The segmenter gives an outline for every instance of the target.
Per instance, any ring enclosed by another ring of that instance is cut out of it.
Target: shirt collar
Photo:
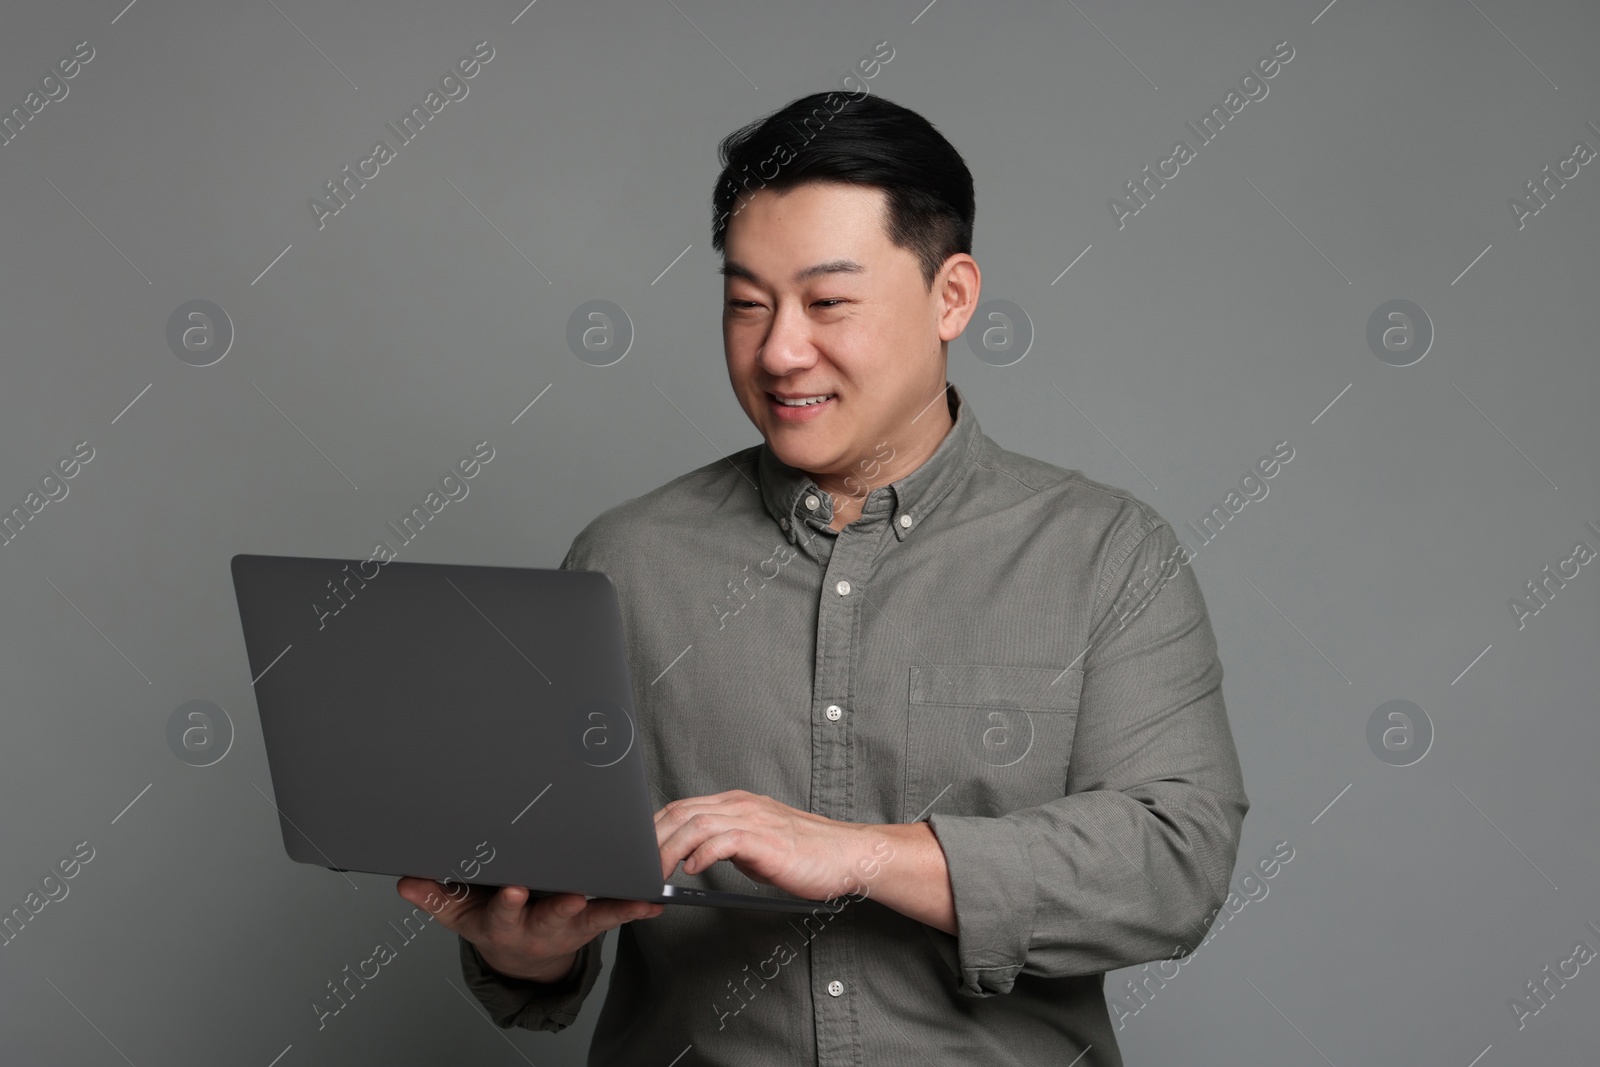
[[[896,537],[903,542],[965,476],[982,436],[976,417],[955,386],[946,381],[946,400],[955,423],[933,453],[922,465],[898,480],[871,490],[863,504],[862,518],[886,514]],[[832,498],[818,487],[810,474],[781,462],[764,442],[759,448],[757,465],[762,498],[767,510],[792,544],[799,540],[798,524],[809,521],[820,531],[832,520]],[[816,508],[806,508],[807,499],[815,497]]]

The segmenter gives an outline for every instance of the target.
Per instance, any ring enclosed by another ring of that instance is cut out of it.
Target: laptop
[[[594,571],[243,554],[232,556],[231,569],[284,847],[292,860],[328,868],[490,886],[521,885],[537,895],[555,893],[677,904],[799,912],[832,909],[822,902],[671,884],[663,880],[616,589],[608,575]]]

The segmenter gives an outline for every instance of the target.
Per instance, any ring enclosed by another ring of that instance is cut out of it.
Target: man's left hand
[[[707,796],[686,798],[669,803],[654,815],[664,879],[671,876],[681,861],[686,874],[697,874],[724,858],[752,880],[808,900],[823,900],[860,890],[863,880],[856,865],[876,857],[869,825],[834,820],[787,806],[773,798],[738,789]]]

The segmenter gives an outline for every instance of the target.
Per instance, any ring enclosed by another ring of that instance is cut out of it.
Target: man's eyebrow
[[[806,267],[796,272],[793,279],[796,283],[815,277],[838,274],[863,274],[868,271],[865,266],[851,259],[836,259]],[[760,284],[760,279],[751,269],[740,263],[730,260],[719,268],[719,273],[727,277],[741,278],[756,284]]]

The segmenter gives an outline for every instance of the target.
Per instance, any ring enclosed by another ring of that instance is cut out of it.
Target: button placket
[[[854,821],[857,815],[851,784],[854,760],[852,718],[845,714],[852,688],[852,673],[857,649],[853,646],[862,596],[887,528],[885,516],[865,527],[838,532],[820,584],[813,694],[829,694],[833,700],[819,703],[820,714],[813,721],[812,812],[839,821]],[[809,942],[813,1004],[818,1045],[818,1063],[842,1066],[856,1063],[861,1049],[860,1020],[842,997],[846,985],[856,973],[853,930],[855,908],[835,902],[832,906],[822,905],[821,925]],[[842,883],[831,891],[830,898],[843,894],[850,888]],[[816,920],[807,920],[806,927],[810,930]]]

